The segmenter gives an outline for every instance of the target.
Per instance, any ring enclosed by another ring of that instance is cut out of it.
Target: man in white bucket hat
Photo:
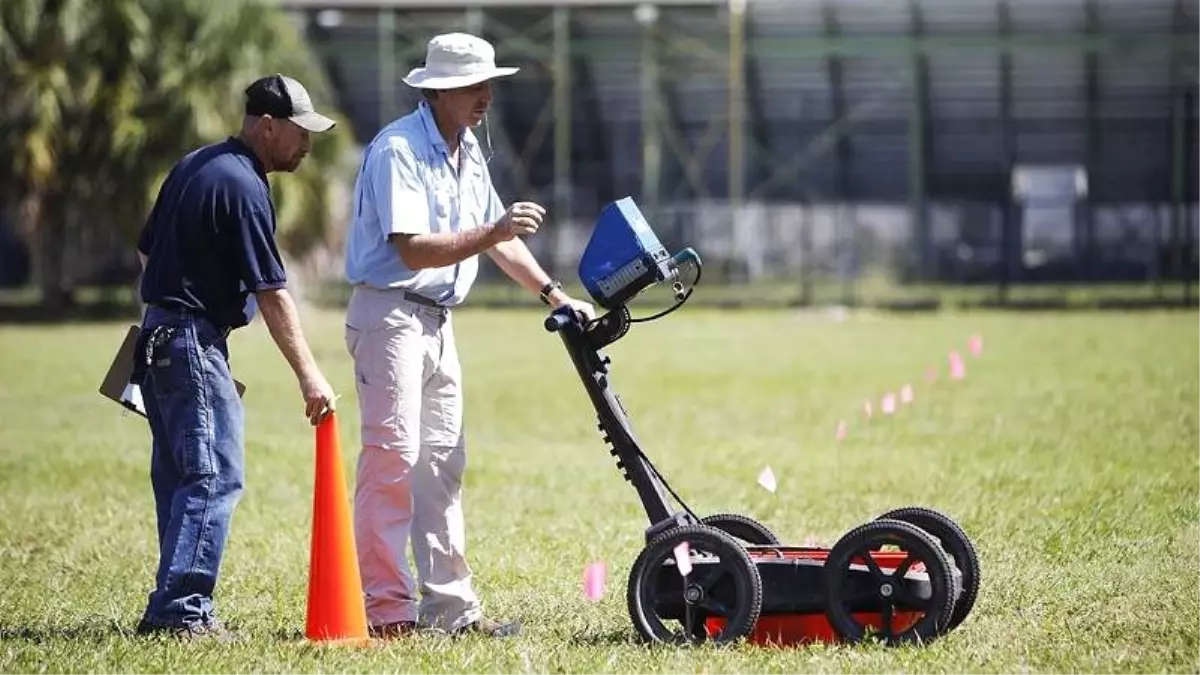
[[[505,208],[494,189],[486,161],[471,129],[482,123],[492,99],[490,80],[517,72],[518,68],[496,66],[493,47],[485,40],[461,32],[436,36],[429,43],[424,66],[412,70],[403,81],[423,93],[417,109],[384,127],[365,149],[355,189],[344,270],[353,289],[347,312],[345,339],[354,364],[360,406],[362,446],[358,461],[354,516],[357,548],[372,635],[397,638],[420,626],[454,633],[475,632],[495,636],[515,635],[520,626],[484,617],[466,558],[461,489],[465,460],[461,371],[452,329],[451,310],[465,300],[478,272],[478,254],[486,252],[506,275],[553,307],[568,305],[588,318],[595,316],[591,305],[569,297],[541,268],[519,237],[537,233],[546,210],[535,202],[517,201]],[[411,538],[421,601],[408,568],[407,547]]]

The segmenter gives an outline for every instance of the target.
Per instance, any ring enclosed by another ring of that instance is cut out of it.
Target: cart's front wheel
[[[722,531],[750,545],[767,545],[776,546],[782,544],[777,536],[766,526],[751,517],[738,514],[729,514],[723,513],[709,515],[702,518],[700,523]]]
[[[831,549],[824,566],[826,615],[838,635],[848,642],[860,642],[876,632],[890,645],[912,642],[929,642],[946,630],[953,610],[956,593],[955,580],[949,558],[929,533],[909,523],[887,519],[870,522],[846,533]]]
[[[643,639],[653,642],[686,643],[710,639],[718,643],[732,642],[749,634],[757,623],[762,603],[762,582],[756,567],[741,544],[730,535],[714,528],[702,525],[689,525],[671,529],[650,541],[637,558],[630,572],[627,596],[628,609],[636,631]],[[716,635],[708,635],[704,623],[710,615],[727,619],[723,627]],[[689,551],[684,564],[690,563],[692,570],[680,570],[676,560],[675,550],[686,541]]]

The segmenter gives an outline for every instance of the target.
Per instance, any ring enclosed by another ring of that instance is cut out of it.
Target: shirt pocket
[[[464,226],[471,227],[479,226],[485,223],[489,204],[491,191],[482,171],[474,168],[469,170],[464,191]]]
[[[440,182],[434,188],[431,200],[431,216],[435,226],[435,232],[442,233],[451,232],[456,230],[454,218],[456,196],[453,187]]]

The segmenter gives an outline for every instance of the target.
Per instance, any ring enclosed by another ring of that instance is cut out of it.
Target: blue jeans
[[[159,557],[155,588],[149,597],[143,621],[155,626],[178,627],[212,623],[215,619],[213,596],[233,514],[244,487],[244,413],[229,367],[226,334],[203,317],[186,312],[149,307],[143,322],[143,339],[160,326],[174,328],[173,334],[153,350],[142,380],[143,396],[153,438],[150,477],[156,504]],[[145,358],[144,347],[135,358]]]

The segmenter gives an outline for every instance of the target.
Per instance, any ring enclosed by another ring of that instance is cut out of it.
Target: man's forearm
[[[294,302],[286,289],[278,289],[255,293],[264,320],[274,341],[298,378],[303,378],[315,368],[315,360],[304,338]]]
[[[452,233],[439,234],[395,235],[391,237],[392,244],[406,266],[412,270],[450,266],[485,251],[496,245],[493,224],[487,224],[478,228]]]
[[[542,268],[524,242],[518,238],[497,244],[488,254],[504,273],[521,286],[532,293],[537,294],[550,281],[550,277]]]

